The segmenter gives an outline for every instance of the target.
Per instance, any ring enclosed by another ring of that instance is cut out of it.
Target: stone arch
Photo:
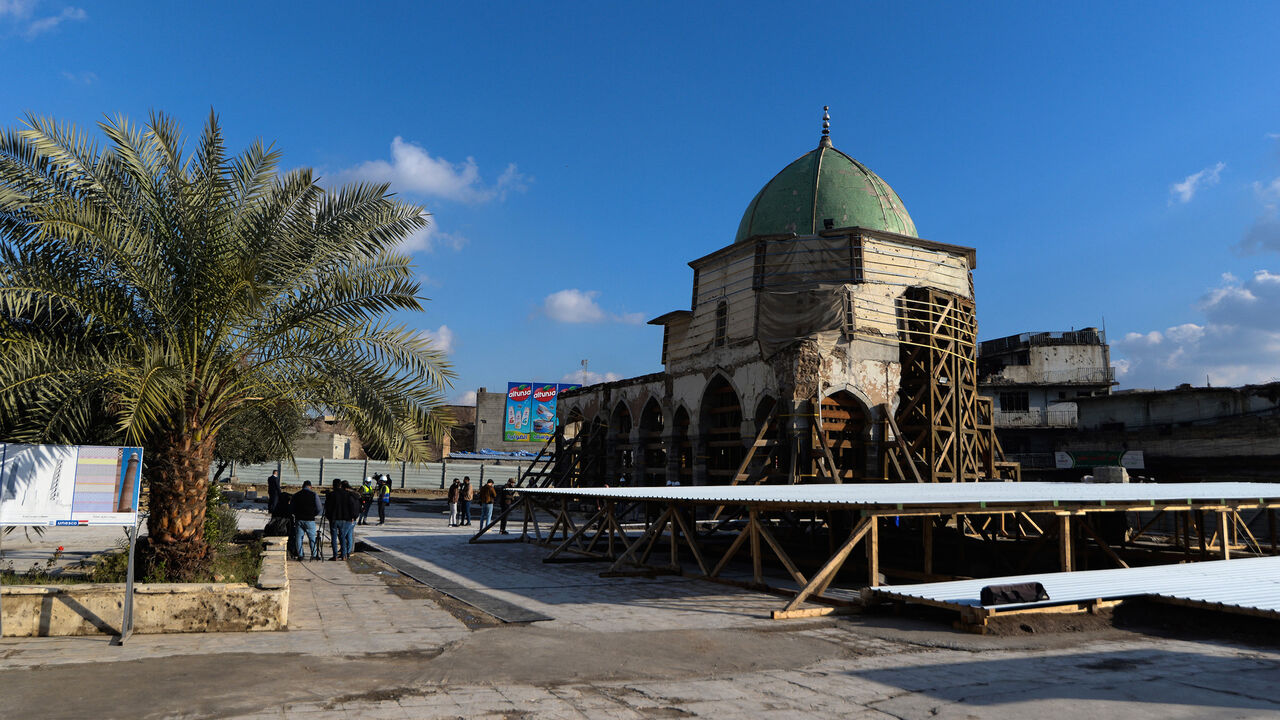
[[[731,484],[745,454],[741,434],[743,415],[739,394],[727,377],[718,372],[712,376],[703,393],[699,421],[701,443],[707,462],[706,468],[707,484]]]
[[[836,464],[836,471],[843,482],[856,482],[868,478],[867,461],[873,423],[872,413],[864,402],[848,390],[841,389],[823,398],[821,402],[821,438],[831,453]]]
[[[643,485],[661,485],[665,481],[667,460],[667,448],[664,441],[665,417],[657,398],[650,395],[641,412],[639,426],[639,443],[641,450],[644,473]]]
[[[631,435],[633,424],[631,409],[625,401],[619,400],[611,414],[608,425],[608,444],[607,449],[609,460],[605,482],[611,485],[617,484],[619,476],[626,477],[628,482],[635,481],[631,476],[634,460],[634,448],[631,441]]]
[[[671,434],[671,446],[675,455],[676,480],[682,485],[693,485],[694,450],[691,435],[691,414],[683,404],[678,407],[673,415]]]
[[[777,400],[770,395],[764,394],[757,403],[754,416],[754,424],[757,434],[764,423],[769,422],[770,426],[762,439],[767,444],[755,450],[749,472],[753,479],[765,482],[786,482],[791,470],[791,445],[785,433],[785,418],[777,417]]]

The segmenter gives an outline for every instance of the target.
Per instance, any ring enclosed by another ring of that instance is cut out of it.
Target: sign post
[[[140,521],[140,515],[136,515],[134,525],[125,527],[130,541],[129,542],[125,596],[123,608],[123,612],[119,638],[117,640],[117,645],[122,645],[131,636],[133,629],[134,593],[135,559],[135,553]]]

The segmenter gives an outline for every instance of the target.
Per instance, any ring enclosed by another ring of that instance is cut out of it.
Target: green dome
[[[916,228],[899,197],[880,177],[860,163],[832,146],[828,137],[824,136],[818,148],[792,162],[764,186],[747,207],[737,232],[735,244],[757,235],[782,234],[813,235],[824,229],[824,220],[831,219],[833,228],[856,226],[917,237]]]

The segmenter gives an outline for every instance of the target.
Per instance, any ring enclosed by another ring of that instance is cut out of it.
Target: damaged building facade
[[[779,482],[966,481],[1017,471],[1002,460],[991,426],[992,403],[977,394],[976,327],[972,273],[977,261],[974,249],[920,238],[900,198],[879,176],[832,145],[825,116],[820,145],[785,167],[749,202],[732,243],[689,263],[694,273],[689,308],[672,311],[649,321],[664,328],[661,356],[664,372],[581,388],[563,395],[558,406],[557,467],[566,484],[722,484]]]

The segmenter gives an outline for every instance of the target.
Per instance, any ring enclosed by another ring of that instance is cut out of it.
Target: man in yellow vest
[[[367,517],[371,508],[372,504],[375,499],[375,491],[373,485],[373,481],[371,477],[366,477],[359,490],[361,509],[357,524],[367,524]]]

